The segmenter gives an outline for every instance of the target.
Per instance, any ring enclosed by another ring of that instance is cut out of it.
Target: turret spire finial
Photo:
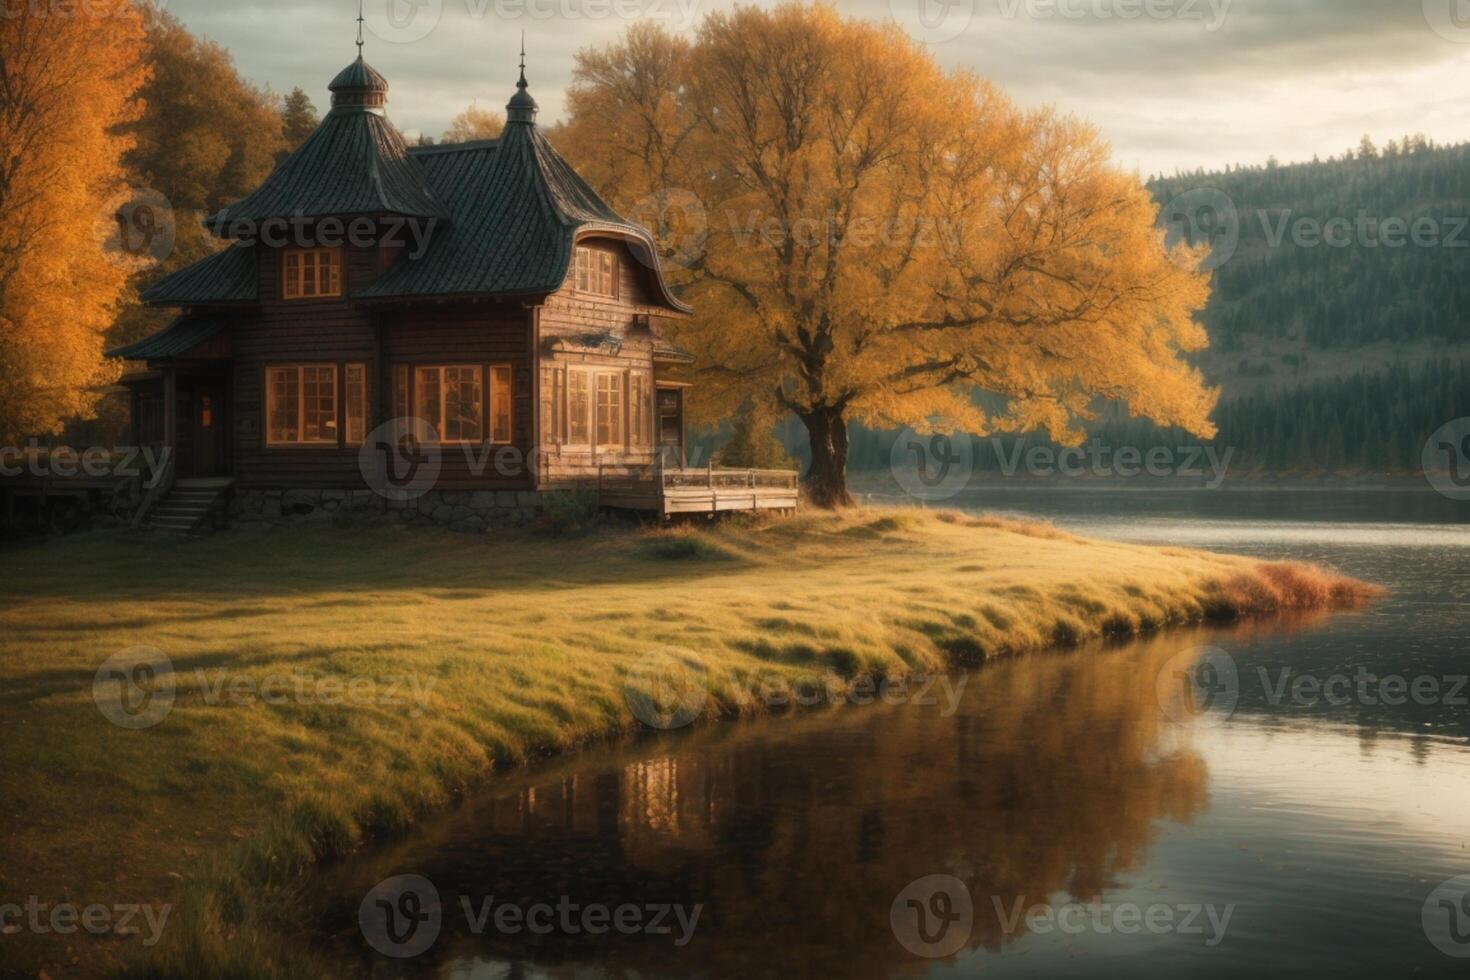
[[[364,36],[363,32],[364,20],[364,0],[359,0],[359,16],[357,19],[358,28],[356,44],[358,49],[359,57],[361,57],[364,44]]]
[[[519,123],[534,124],[538,106],[528,91],[528,84],[525,73],[525,43],[523,30],[522,35],[520,66],[520,74],[516,86],[517,90],[507,105],[507,123]]]

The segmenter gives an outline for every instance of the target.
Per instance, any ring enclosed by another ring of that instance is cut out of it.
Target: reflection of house
[[[388,82],[359,57],[331,82],[332,107],[316,131],[251,194],[210,217],[208,225],[231,246],[161,280],[143,293],[148,303],[181,309],[180,317],[158,334],[110,353],[147,364],[147,371],[129,376],[137,441],[175,447],[178,478],[226,478],[241,492],[291,491],[308,503],[371,487],[373,478],[359,458],[364,443],[390,457],[398,442],[374,432],[390,419],[421,418],[419,436],[441,460],[428,492],[495,491],[475,498],[526,504],[528,494],[651,466],[661,448],[674,467],[683,465],[682,389],[662,376],[668,366],[693,360],[658,334],[659,320],[689,313],[664,282],[649,233],[615,213],[555,151],[535,125],[537,109],[522,72],[498,140],[410,148],[385,116]]]

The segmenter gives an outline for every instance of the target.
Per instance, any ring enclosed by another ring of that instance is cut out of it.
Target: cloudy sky
[[[1380,143],[1416,131],[1442,142],[1470,141],[1470,0],[841,0],[843,12],[871,18],[891,18],[930,47],[944,66],[973,68],[997,81],[1022,105],[1052,104],[1093,121],[1110,141],[1119,163],[1147,174],[1278,158],[1284,162],[1336,154],[1369,133]],[[560,116],[576,50],[616,38],[634,18],[658,19],[674,30],[691,32],[703,14],[732,5],[730,0],[367,0],[367,57],[391,82],[390,115],[401,130],[439,135],[457,111],[474,102],[499,108],[512,92],[520,31],[526,30],[531,87],[548,121]],[[357,0],[166,0],[165,7],[196,32],[227,46],[245,76],[282,92],[300,84],[321,108],[327,103],[326,82],[354,56]]]

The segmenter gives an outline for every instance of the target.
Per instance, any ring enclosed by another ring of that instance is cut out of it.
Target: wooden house
[[[694,359],[662,337],[659,324],[690,313],[665,282],[650,233],[615,213],[555,150],[536,126],[537,107],[522,70],[501,137],[491,141],[410,147],[386,117],[388,82],[359,56],[330,83],[332,106],[316,131],[251,194],[206,219],[226,247],[148,287],[143,300],[181,313],[164,331],[109,353],[147,365],[129,378],[136,441],[173,448],[170,477],[145,500],[138,519],[178,530],[192,529],[229,494],[241,519],[271,521],[353,505],[410,511],[472,528],[527,514],[550,492],[597,488],[604,504],[662,511],[795,506],[795,475],[684,470],[683,386],[666,377],[667,369]]]

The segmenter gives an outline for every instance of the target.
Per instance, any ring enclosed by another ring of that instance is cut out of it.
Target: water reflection
[[[891,976],[927,966],[897,943],[890,926],[890,902],[913,879],[941,871],[963,880],[975,901],[974,926],[965,948],[999,949],[1025,932],[1006,935],[991,903],[1042,902],[1058,894],[1091,901],[1143,863],[1163,821],[1190,822],[1207,807],[1207,768],[1182,731],[1164,724],[1153,677],[1190,638],[1175,636],[1122,649],[1033,658],[993,666],[968,684],[955,715],[939,718],[941,706],[904,705],[845,710],[658,741],[592,757],[469,804],[411,843],[337,873],[324,930],[383,970],[389,967],[355,936],[357,901],[377,880],[409,871],[431,879],[444,901],[444,929],[433,949],[414,961],[390,966],[408,975],[496,976],[547,973],[741,976],[765,974],[776,961],[793,976]],[[471,909],[493,894],[498,902],[555,904],[564,895],[579,904],[701,904],[704,910],[694,939],[683,949],[658,936],[475,935],[458,898],[471,895]]]
[[[1227,634],[1175,633],[1133,646],[997,663],[970,677],[956,714],[912,704],[826,711],[607,748],[507,782],[417,831],[409,842],[368,854],[321,880],[308,939],[352,975],[468,977],[551,976],[917,976],[1048,977],[1463,976],[1466,961],[1448,958],[1426,938],[1421,908],[1437,884],[1470,872],[1470,686],[1454,689],[1470,663],[1470,532],[1463,513],[1422,495],[1042,494],[1012,493],[1014,508],[1081,530],[1133,540],[1176,539],[1187,522],[1190,545],[1322,561],[1391,589],[1387,598],[1362,611],[1309,622],[1255,624]],[[504,902],[702,905],[692,942],[677,948],[672,936],[476,934],[458,899]],[[1226,903],[1234,907],[1227,938],[1212,948],[1195,936],[1005,932],[994,903],[1009,911],[1018,898],[1030,902]],[[375,882],[404,872],[428,876],[444,900],[444,932],[426,954],[401,961],[373,953],[358,928],[357,906]],[[934,873],[958,876],[973,899],[974,922],[960,947],[933,961],[905,949],[890,926],[890,905],[906,885]],[[1181,650],[1209,643],[1232,657],[1240,681],[1233,713],[1173,721],[1157,701],[1157,671]],[[1280,698],[1280,680],[1361,675],[1436,679],[1436,697],[1405,702]],[[987,492],[986,507],[1006,506],[1005,496]]]

